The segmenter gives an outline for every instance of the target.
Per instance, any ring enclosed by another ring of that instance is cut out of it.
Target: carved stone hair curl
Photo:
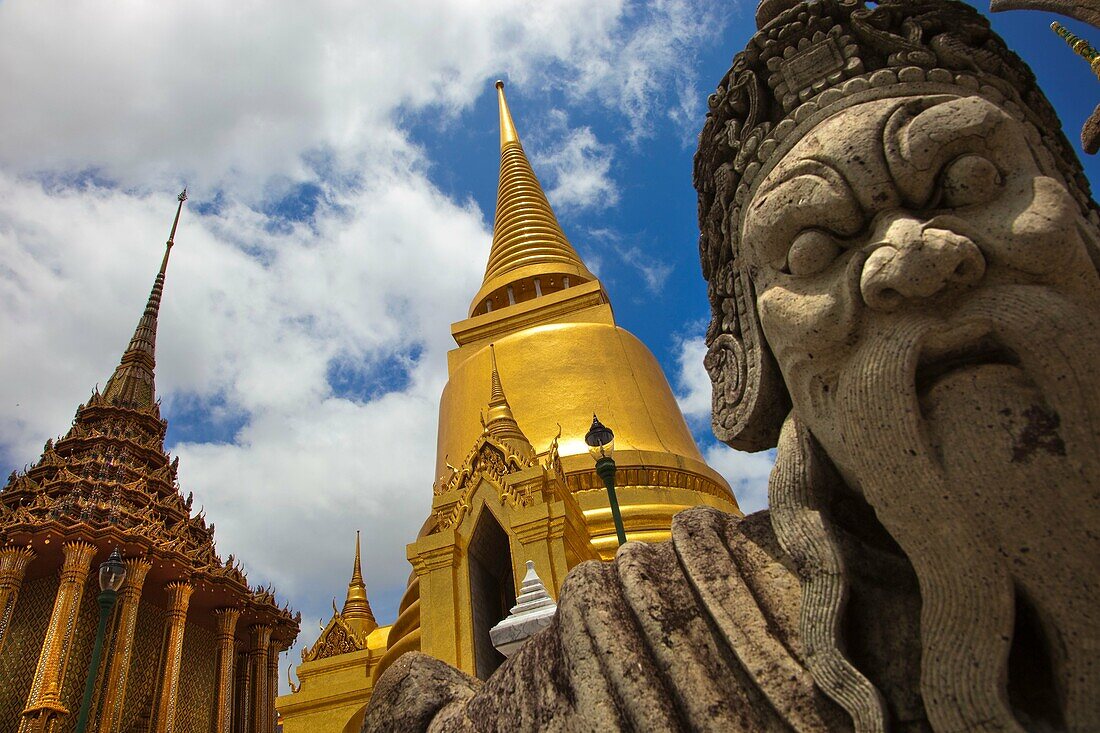
[[[1062,132],[1058,118],[1027,67],[990,28],[988,21],[970,6],[949,0],[885,0],[876,4],[858,0],[764,0],[757,13],[759,29],[708,100],[709,110],[694,161],[694,179],[699,201],[700,255],[712,310],[705,363],[713,385],[713,427],[717,438],[740,450],[774,448],[791,400],[763,336],[755,305],[756,295],[740,250],[741,211],[754,186],[810,128],[840,109],[869,100],[908,94],[981,95],[1026,124],[1033,147],[1044,159],[1037,162],[1046,174],[1060,176],[1088,219],[1099,221],[1080,163]]]

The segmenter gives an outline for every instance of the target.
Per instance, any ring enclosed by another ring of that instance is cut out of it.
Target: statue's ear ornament
[[[751,451],[764,450],[775,446],[785,417],[790,412],[790,400],[775,362],[763,339],[755,309],[753,288],[746,273],[732,270],[732,264],[722,267],[737,284],[732,294],[720,295],[724,311],[732,304],[736,306],[736,312],[723,314],[720,325],[713,323],[704,364],[712,383],[712,427],[716,437],[736,449]]]

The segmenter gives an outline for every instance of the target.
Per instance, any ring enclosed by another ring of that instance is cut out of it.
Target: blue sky
[[[301,643],[310,643],[347,584],[354,530],[362,528],[369,598],[380,621],[391,621],[409,569],[403,553],[430,505],[438,396],[443,384],[450,323],[462,317],[483,273],[495,204],[498,152],[494,79],[504,77],[520,136],[569,237],[610,291],[618,322],[641,338],[661,361],[709,460],[731,480],[746,510],[763,507],[769,457],[736,454],[710,439],[701,335],[709,311],[699,268],[691,162],[708,95],[752,31],[752,5],[694,0],[443,1],[316,2],[307,9],[198,0],[184,5],[137,6],[113,18],[96,3],[9,1],[0,4],[0,127],[0,295],[6,304],[0,326],[8,357],[0,361],[0,470],[34,461],[45,439],[65,431],[76,405],[109,376],[136,322],[155,272],[179,187],[191,187],[168,277],[158,348],[158,387],[169,422],[168,448],[181,457],[181,482],[217,525],[218,551],[242,558],[255,584],[271,583],[304,615]],[[1076,145],[1080,125],[1100,98],[1100,83],[1050,30],[1048,14],[1017,12],[993,17],[994,26],[1033,67]],[[1100,41],[1100,33],[1066,20],[1082,36]]]

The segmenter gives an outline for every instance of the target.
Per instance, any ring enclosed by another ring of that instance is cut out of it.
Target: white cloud
[[[714,442],[704,447],[704,456],[708,463],[728,481],[743,513],[747,514],[767,508],[768,494],[767,484],[775,458],[775,450],[770,450],[758,453],[748,453],[732,449],[723,444]]]
[[[666,281],[673,269],[672,265],[649,252],[643,251],[639,246],[624,243],[623,238],[617,231],[607,228],[599,228],[586,231],[590,242],[599,243],[604,251],[613,250],[617,256],[617,261],[630,267],[638,272],[647,290],[654,294],[662,293]],[[592,266],[591,261],[594,257],[586,252],[586,263],[593,272],[599,276],[598,270]]]
[[[647,6],[616,0],[485,0],[379,0],[369,3],[318,1],[308,5],[216,2],[136,4],[108,9],[93,0],[0,3],[0,87],[6,91],[0,111],[0,163],[16,170],[94,170],[112,180],[133,184],[185,178],[200,189],[231,185],[236,196],[260,197],[272,176],[303,180],[314,177],[303,151],[335,152],[337,166],[349,166],[352,152],[384,157],[408,147],[395,125],[400,110],[429,110],[446,116],[467,108],[486,87],[486,80],[501,72],[529,87],[562,88],[575,100],[596,101],[622,113],[635,138],[649,129],[649,118],[662,113],[662,92],[672,89],[675,110],[691,92],[681,84],[692,44],[717,34],[713,8],[700,0],[660,0]]]
[[[619,188],[610,176],[613,157],[613,146],[600,143],[590,127],[568,128],[568,118],[560,109],[544,117],[548,126],[565,133],[561,136],[555,136],[549,141],[544,132],[539,138],[542,144],[532,157],[533,165],[542,177],[552,185],[546,192],[553,207],[563,212],[606,209],[619,203]]]
[[[353,530],[363,529],[366,580],[380,621],[391,620],[409,570],[403,544],[414,538],[430,502],[437,404],[446,373],[450,321],[461,318],[480,280],[489,240],[485,216],[472,203],[448,199],[427,177],[433,162],[409,139],[407,120],[453,123],[501,72],[532,90],[565,90],[570,105],[605,104],[634,139],[648,133],[648,120],[691,104],[683,78],[689,46],[717,30],[699,21],[713,12],[702,0],[659,1],[645,7],[622,0],[486,0],[317,1],[305,6],[205,0],[105,7],[90,0],[0,3],[0,250],[0,337],[10,358],[0,361],[0,456],[14,466],[36,459],[44,440],[65,430],[77,404],[110,375],[140,313],[161,254],[179,182],[192,186],[169,269],[158,342],[158,390],[172,425],[196,424],[174,451],[181,456],[181,482],[217,526],[218,551],[243,559],[255,584],[271,583],[305,616],[299,646],[317,637],[313,619],[328,615],[328,598],[346,588]],[[613,205],[612,150],[584,127],[566,133],[556,197]],[[306,221],[291,224],[270,213],[279,199],[306,181],[320,191],[318,207]],[[333,385],[337,366],[349,383]]]
[[[618,246],[617,251],[623,261],[628,265],[634,268],[641,274],[647,289],[652,293],[659,293],[663,290],[664,284],[673,269],[672,265],[645,252],[636,246]]]
[[[644,21],[626,42],[611,49],[586,54],[581,62],[582,72],[570,87],[571,93],[579,97],[591,95],[609,106],[616,105],[630,112],[628,139],[635,143],[651,134],[656,116],[665,116],[687,129],[697,126],[698,114],[688,119],[684,112],[698,110],[700,101],[693,92],[694,49],[720,33],[730,8],[720,3],[701,3],[690,0],[656,0],[645,5],[630,5],[626,13],[644,17]],[[669,85],[675,86],[672,94],[667,94]],[[663,108],[669,98],[674,100],[670,106]]]
[[[698,328],[692,326],[687,337],[681,337],[676,340],[676,354],[677,372],[674,380],[677,387],[677,399],[681,410],[690,423],[697,426],[705,424],[709,428],[712,400],[712,385],[704,366],[704,359],[707,350],[704,336],[697,334]]]

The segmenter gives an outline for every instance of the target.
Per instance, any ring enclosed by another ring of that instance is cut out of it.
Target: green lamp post
[[[98,597],[100,615],[98,628],[92,655],[89,665],[85,690],[76,725],[76,733],[85,733],[95,688],[95,679],[101,657],[107,623],[117,598],[117,593],[124,582],[126,575],[126,567],[116,547],[99,569],[99,583],[101,591]]]
[[[614,434],[612,430],[601,423],[594,413],[592,425],[584,438],[595,461],[597,473],[604,483],[607,489],[612,516],[619,545],[624,544],[627,540],[615,489],[616,465],[612,457],[614,450]]]

